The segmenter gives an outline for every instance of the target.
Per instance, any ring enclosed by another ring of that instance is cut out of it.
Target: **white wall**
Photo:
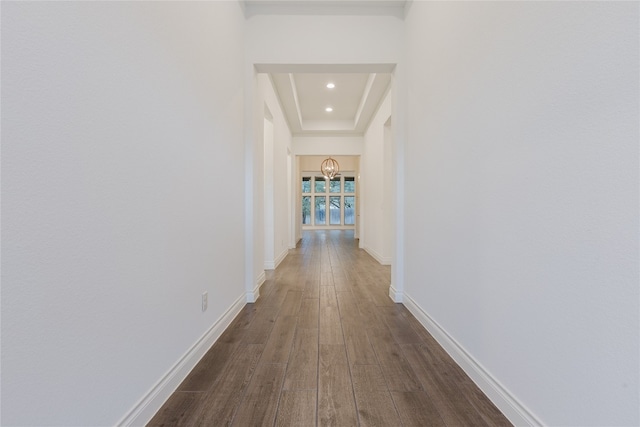
[[[263,234],[264,238],[263,251],[263,263],[260,270],[265,270],[274,269],[275,251],[275,224],[274,213],[275,207],[274,162],[275,158],[274,151],[274,130],[273,117],[269,110],[265,108],[265,116],[263,120],[263,171],[261,180],[263,184]]]
[[[321,176],[320,170],[322,162],[326,159],[328,155],[303,156],[299,156],[300,160],[300,172],[311,172]],[[339,165],[340,173],[345,172],[353,172],[358,173],[359,169],[359,156],[337,156],[330,156],[337,161]]]
[[[299,188],[298,184],[299,172],[301,169],[301,156],[294,156],[294,173],[293,173],[295,182],[293,184],[294,193],[295,197],[293,200],[294,204],[294,209],[293,220],[295,225],[294,228],[295,234],[294,239],[295,245],[300,240],[302,236],[301,203],[301,195],[298,190]]]
[[[301,156],[317,155],[334,157],[342,155],[347,156],[357,156],[362,154],[363,148],[363,136],[336,136],[318,135],[316,136],[297,136],[293,137],[293,146],[295,154]]]
[[[248,65],[253,64],[382,64],[397,63],[402,54],[400,47],[403,41],[403,21],[395,17],[383,16],[273,15],[262,15],[248,18],[246,32]]]
[[[2,425],[115,425],[207,333],[227,309],[244,300],[243,271],[243,97],[243,17],[237,2],[154,3],[146,2],[95,3],[91,2],[2,2]],[[209,291],[209,310],[201,313],[201,292]]]
[[[639,298],[638,275],[638,125],[639,61],[638,2],[414,2],[407,19],[408,135],[406,158],[406,295],[429,316],[481,366],[544,425],[638,425]]]
[[[292,151],[292,140],[291,133],[271,81],[267,74],[257,72],[252,65],[246,71],[245,101],[249,104],[245,112],[245,145],[247,150],[245,160],[245,173],[248,185],[245,189],[247,235],[245,237],[246,250],[245,257],[247,302],[255,302],[259,297],[259,289],[265,280],[265,269],[274,269],[284,258],[288,252],[290,236],[289,190],[290,186],[288,174],[288,153]],[[265,119],[268,119],[273,141],[266,141],[269,149],[265,160]],[[265,197],[265,183],[268,183],[269,190]]]
[[[390,90],[381,103],[364,136],[361,177],[361,206],[362,226],[360,230],[360,246],[373,256],[379,262],[386,265],[391,264],[392,250],[391,230],[392,226],[390,209],[393,202],[392,185],[392,155],[391,157],[389,134],[385,135],[385,123],[389,121],[392,111],[392,94]]]
[[[270,172],[272,175],[270,179],[273,185],[269,203],[273,210],[270,220],[273,234],[271,243],[272,247],[267,257],[262,256],[263,264],[258,266],[258,276],[263,269],[274,269],[284,258],[288,252],[290,227],[289,222],[289,205],[288,200],[290,196],[287,172],[288,152],[292,151],[292,136],[272,84],[267,74],[257,74],[258,89],[255,101],[257,105],[256,110],[264,112],[265,105],[273,117],[271,121],[273,125],[272,157],[266,161],[272,165]],[[258,139],[256,144],[261,144],[263,139]],[[264,113],[258,118],[264,121]],[[265,176],[264,181],[268,181]]]

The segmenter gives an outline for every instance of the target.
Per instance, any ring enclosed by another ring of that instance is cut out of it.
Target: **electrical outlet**
[[[207,310],[208,306],[208,292],[204,292],[202,295],[202,310],[203,312]]]

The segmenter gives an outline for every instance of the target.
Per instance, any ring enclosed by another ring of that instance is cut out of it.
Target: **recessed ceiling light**
[[[327,112],[332,112],[333,110],[333,108],[331,107],[326,107],[325,110]]]
[[[329,83],[325,86],[330,89],[331,89],[335,88],[335,84],[333,83]]]

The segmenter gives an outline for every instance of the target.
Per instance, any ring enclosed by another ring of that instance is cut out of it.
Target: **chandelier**
[[[326,179],[332,179],[337,176],[338,176],[339,172],[339,165],[337,161],[333,158],[329,157],[322,162],[321,166],[320,171]]]

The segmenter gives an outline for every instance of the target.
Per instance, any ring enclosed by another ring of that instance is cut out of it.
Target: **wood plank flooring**
[[[365,252],[359,249],[351,231],[328,230],[305,232],[302,240],[275,271],[269,272],[257,303],[247,305],[150,422],[149,426],[403,426],[511,426],[509,422],[455,363],[402,304],[394,304],[388,296],[390,268],[379,264]]]

